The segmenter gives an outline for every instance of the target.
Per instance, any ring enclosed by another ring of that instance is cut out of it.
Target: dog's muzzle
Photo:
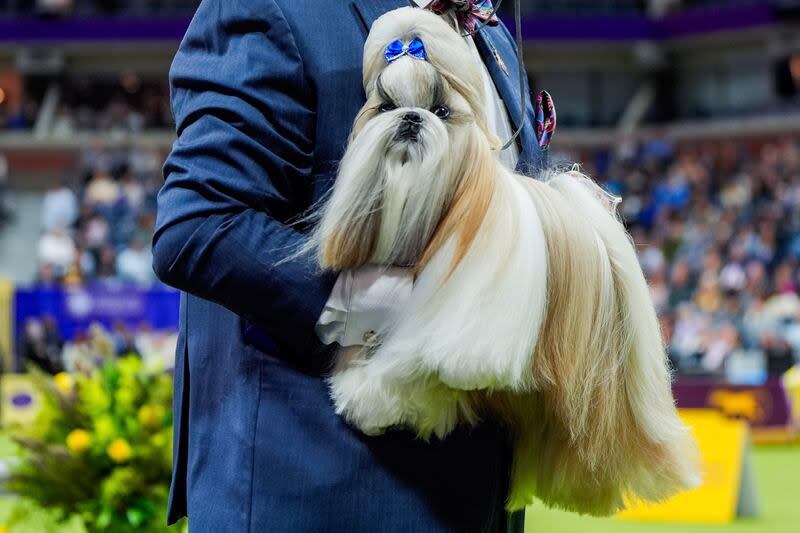
[[[419,133],[422,126],[423,119],[419,113],[411,111],[406,113],[401,117],[401,121],[396,133],[395,138],[399,140],[416,142],[419,138]]]

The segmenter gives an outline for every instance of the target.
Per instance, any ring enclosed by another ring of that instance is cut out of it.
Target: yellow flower
[[[150,440],[150,444],[155,448],[159,449],[164,447],[167,443],[167,439],[164,433],[160,432],[152,436]]]
[[[88,431],[81,429],[76,429],[69,433],[66,439],[67,448],[74,453],[79,454],[85,451],[90,446],[92,438],[90,433]]]
[[[138,420],[141,425],[148,428],[156,428],[160,426],[164,417],[165,411],[164,406],[157,404],[148,404],[141,407],[138,413]]]
[[[75,381],[71,374],[64,372],[62,372],[57,374],[53,377],[54,383],[58,391],[63,395],[68,395],[72,393],[75,385]]]
[[[80,384],[79,391],[79,395],[83,410],[93,417],[98,417],[108,412],[111,408],[111,399],[105,389],[101,380],[101,376],[97,375],[89,379],[83,379]]]
[[[4,525],[0,525],[0,533],[9,533],[9,529],[5,526]]]
[[[134,356],[126,356],[119,359],[118,363],[118,367],[121,375],[126,376],[133,377],[140,371],[142,366],[141,361],[138,357]]]
[[[125,439],[119,438],[110,443],[106,450],[109,457],[116,463],[122,463],[128,460],[132,454],[131,448],[128,442]]]

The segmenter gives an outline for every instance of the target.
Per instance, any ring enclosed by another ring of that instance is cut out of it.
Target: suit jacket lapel
[[[514,130],[519,126],[521,119],[518,61],[515,50],[511,45],[508,37],[502,34],[505,30],[499,26],[485,26],[474,38],[477,48],[504,103]],[[541,151],[538,146],[533,125],[534,117],[530,94],[525,97],[525,121],[524,126],[517,139],[520,150],[520,154],[517,171],[527,173],[536,168],[540,165]],[[525,79],[525,90],[529,92],[528,83]],[[508,139],[500,139],[504,142]]]

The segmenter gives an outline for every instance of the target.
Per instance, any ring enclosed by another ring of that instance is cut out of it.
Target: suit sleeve
[[[162,281],[184,291],[215,302],[264,328],[290,357],[310,356],[324,349],[313,330],[335,280],[319,272],[310,255],[289,260],[304,237],[285,222],[307,206],[314,144],[315,102],[304,75],[304,67],[290,28],[276,4],[270,1],[203,0],[181,44],[170,70],[170,89],[178,137],[164,167],[165,183],[158,197],[158,217],[153,243],[154,270]]]

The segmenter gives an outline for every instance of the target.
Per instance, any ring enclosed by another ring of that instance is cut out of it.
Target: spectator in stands
[[[767,369],[768,375],[781,375],[795,364],[795,360],[793,356],[791,347],[788,342],[785,336],[774,334],[766,334],[762,340],[762,346],[766,355]]]
[[[680,260],[673,264],[671,269],[670,286],[668,301],[669,307],[674,308],[683,303],[691,300],[693,291],[692,286],[691,271],[688,261],[684,260]]]
[[[796,272],[796,268],[791,263],[785,262],[779,265],[775,272],[773,285],[776,293],[788,293],[793,294],[797,293]]]
[[[106,171],[102,170],[95,173],[87,185],[85,193],[85,200],[91,205],[95,206],[99,209],[109,208],[120,198],[120,188],[118,183],[114,181],[110,174]]]
[[[120,357],[130,355],[135,355],[140,356],[136,343],[136,337],[133,331],[120,321],[116,321],[113,325],[111,337],[117,356]]]
[[[135,211],[140,209],[144,203],[146,195],[145,186],[141,181],[136,179],[130,171],[125,172],[121,180],[121,193],[129,209]]]
[[[724,368],[725,361],[732,353],[741,348],[738,333],[735,327],[728,323],[724,323],[709,332],[709,337],[706,342],[705,352],[702,359],[702,366],[706,371],[717,374],[721,374]]]
[[[145,123],[145,118],[140,112],[130,107],[126,101],[121,95],[116,95],[109,104],[102,115],[99,123],[100,129],[118,133],[139,133],[144,129]]]
[[[116,255],[113,249],[110,245],[104,245],[99,251],[95,273],[95,277],[100,280],[113,280],[116,276]]]
[[[44,232],[39,242],[39,246],[38,257],[41,264],[50,266],[55,272],[56,276],[62,276],[73,262],[75,257],[76,249],[74,241],[64,228],[55,227]]]
[[[152,254],[150,250],[141,239],[137,237],[133,237],[130,241],[128,247],[119,254],[116,265],[118,274],[121,279],[134,282],[140,284],[149,284],[154,282],[155,276],[152,267]]]
[[[44,230],[62,229],[65,230],[72,227],[77,221],[79,207],[77,198],[74,192],[65,182],[51,186],[44,195],[41,215],[42,219],[42,226]]]
[[[29,319],[25,324],[21,350],[23,361],[34,365],[44,372],[51,374],[56,374],[62,370],[61,352],[63,347],[63,341],[58,331],[56,323],[52,317],[45,317],[41,320],[37,319]]]
[[[108,242],[111,230],[107,219],[93,205],[85,201],[81,206],[81,213],[79,217],[77,227],[79,234],[79,238],[83,246],[87,248],[90,252],[94,252],[100,248],[104,243]]]
[[[39,106],[35,99],[25,94],[20,102],[15,103],[6,116],[4,123],[4,127],[9,130],[17,130],[32,129],[39,111]]]
[[[63,102],[58,108],[54,117],[52,126],[51,135],[54,139],[66,140],[71,138],[76,133],[77,127],[76,121],[71,111]]]

